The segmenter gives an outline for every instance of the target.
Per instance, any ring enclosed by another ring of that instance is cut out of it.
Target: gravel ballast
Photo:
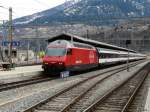
[[[66,79],[58,79],[53,81],[41,83],[19,88],[6,91],[0,93],[0,111],[3,112],[12,112],[21,111],[30,106],[42,100],[42,99],[46,99],[51,96],[55,94],[55,93],[72,85],[79,82],[80,81],[90,76],[101,72],[105,70],[99,70],[93,72],[87,73],[83,75],[74,76]],[[107,89],[109,89],[113,86],[120,81],[125,79],[131,75],[136,71],[142,67],[145,63],[139,65],[135,67],[131,70],[130,71],[128,75],[126,71],[122,74],[126,74],[124,75],[119,75],[114,79],[112,79],[112,82],[106,82],[110,84],[111,85],[105,84],[103,85],[101,90],[99,92],[103,93],[107,91]],[[92,101],[99,96],[93,96],[89,99]]]

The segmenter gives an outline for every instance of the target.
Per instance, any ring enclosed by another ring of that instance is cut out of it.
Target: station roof
[[[62,40],[60,39],[65,40],[70,40],[68,41],[74,40],[72,41],[83,43],[92,45],[96,47],[105,48],[111,49],[124,51],[128,51],[128,50],[128,49],[121,47],[120,47],[113,45],[101,42],[89,39],[81,37],[67,33],[64,33],[50,38],[49,37],[48,42],[51,42],[57,40]],[[135,52],[136,53],[134,50],[129,50],[130,52]]]

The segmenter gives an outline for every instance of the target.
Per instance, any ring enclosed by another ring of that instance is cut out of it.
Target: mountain
[[[14,24],[17,25],[33,25],[37,23],[40,25],[56,25],[69,23],[73,24],[74,23],[95,24],[100,24],[104,22],[115,20],[117,19],[115,18],[121,18],[128,19],[132,17],[145,17],[150,16],[150,0],[72,0],[63,4],[48,10],[33,14],[34,15],[31,15],[19,18],[14,20]]]

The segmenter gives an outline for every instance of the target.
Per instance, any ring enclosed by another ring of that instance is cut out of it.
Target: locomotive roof
[[[124,51],[128,51],[128,50],[128,49],[121,47],[120,47],[113,45],[101,42],[89,39],[88,39],[74,35],[68,33],[64,33],[50,38],[49,37],[48,42],[51,42],[59,39],[60,41],[60,39],[65,40],[69,40],[70,42],[73,38],[73,41],[77,42],[84,43],[92,45],[96,47],[99,47],[111,49]],[[133,50],[129,50],[130,52],[132,52],[137,53]]]

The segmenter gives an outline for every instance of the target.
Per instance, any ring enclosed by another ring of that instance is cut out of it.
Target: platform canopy
[[[113,45],[97,41],[81,37],[67,33],[64,33],[50,38],[48,40],[49,43],[54,41],[57,40],[66,40],[78,42],[92,45],[95,47],[97,47],[111,49],[115,50],[128,51],[128,50],[128,49],[121,47],[120,47]],[[133,50],[129,50],[130,52],[132,52],[136,53],[137,52]]]

